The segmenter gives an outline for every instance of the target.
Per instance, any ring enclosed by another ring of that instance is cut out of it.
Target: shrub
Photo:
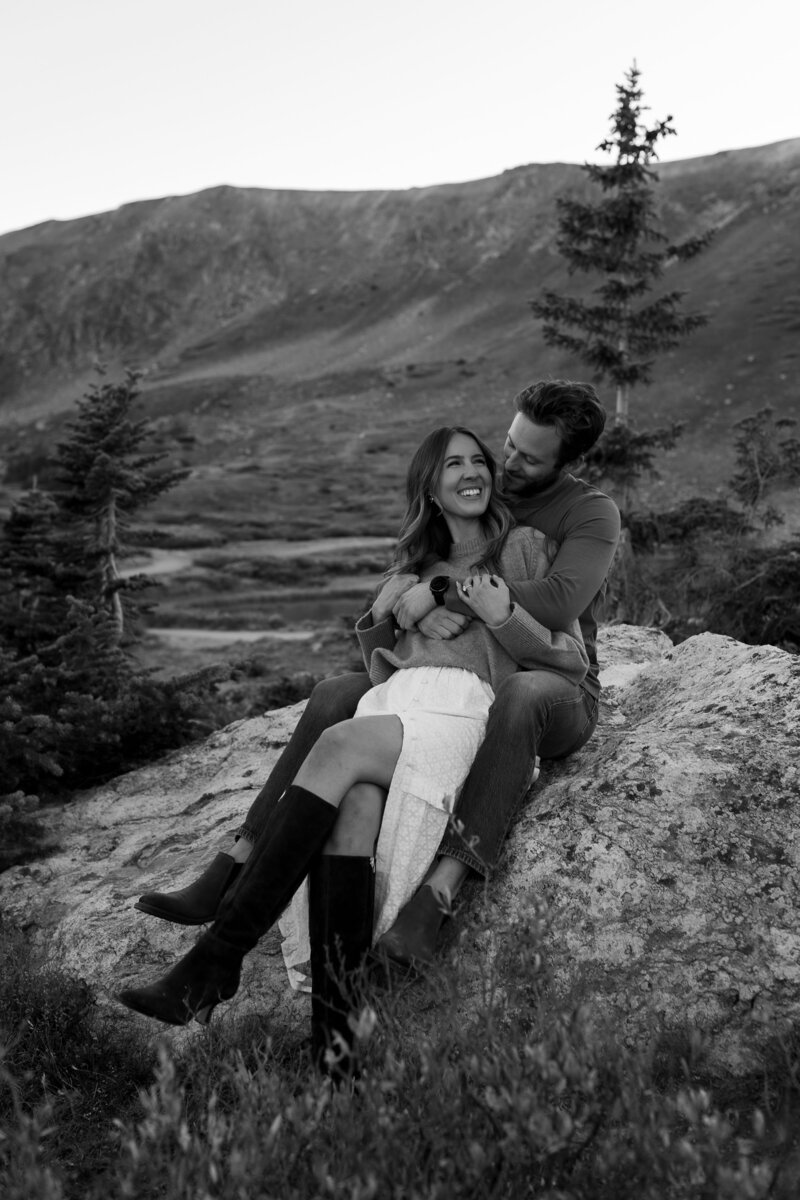
[[[769,406],[733,425],[736,467],[728,485],[728,495],[710,499],[696,496],[662,512],[624,512],[623,541],[609,584],[610,614],[633,623],[661,626],[676,642],[705,629],[753,644],[774,644],[794,653],[800,651],[800,538],[790,537],[777,542],[764,536],[769,529],[783,523],[783,516],[770,502],[770,491],[778,484],[795,484],[800,477],[800,441],[794,435],[795,420],[774,418]],[[613,431],[609,448],[601,442],[593,469],[612,480],[630,465],[635,480],[641,470],[636,466],[637,436],[626,429]],[[649,445],[641,469],[652,470]]]

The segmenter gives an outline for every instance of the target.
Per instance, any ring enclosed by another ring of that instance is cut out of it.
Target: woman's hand
[[[471,576],[459,585],[459,594],[476,615],[488,625],[500,625],[511,615],[512,607],[509,589],[501,578],[495,575],[481,574]]]
[[[404,629],[410,629],[416,626],[418,621],[437,606],[428,582],[418,583],[405,591],[395,604],[393,609],[395,618],[399,626]]]
[[[409,574],[397,574],[390,576],[382,587],[372,606],[371,612],[373,623],[377,624],[389,616],[400,597],[419,582],[419,575]]]

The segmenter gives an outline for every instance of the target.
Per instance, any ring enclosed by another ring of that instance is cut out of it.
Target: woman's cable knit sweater
[[[357,622],[356,631],[363,657],[373,686],[383,682],[399,669],[423,666],[462,668],[474,672],[495,690],[506,677],[520,670],[548,670],[559,674],[575,685],[581,684],[588,668],[588,659],[577,620],[564,632],[551,632],[517,605],[513,603],[510,616],[500,625],[490,626],[475,618],[460,635],[450,640],[429,639],[416,630],[400,630],[391,616],[373,626],[370,612]],[[543,533],[526,527],[516,527],[511,531],[501,554],[497,574],[506,579],[538,579],[545,575],[549,566]],[[487,540],[481,537],[453,545],[447,560],[436,562],[422,571],[420,578],[425,581],[439,574],[461,579],[472,573]]]

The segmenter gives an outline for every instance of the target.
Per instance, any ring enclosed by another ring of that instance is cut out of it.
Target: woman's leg
[[[374,849],[380,827],[386,792],[371,783],[358,783],[349,789],[341,803],[333,831],[322,851],[311,864],[308,876],[309,931],[312,993],[311,1019],[312,1057],[321,1068],[341,1077],[355,1068],[349,1015],[360,1008],[363,988],[361,969],[372,944],[374,915],[375,871]]]
[[[360,782],[369,782],[388,791],[402,746],[403,736],[402,721],[397,715],[363,716],[342,722],[324,731],[310,751],[293,780],[293,784],[312,792],[328,803],[338,807],[352,786]]]
[[[402,722],[394,715],[357,718],[325,730],[262,832],[240,876],[238,886],[225,897],[213,926],[166,976],[145,988],[129,989],[120,995],[121,1002],[137,1011],[174,1024],[183,1024],[237,990],[242,958],[278,918],[332,832],[341,802],[354,783],[371,779],[387,790],[402,746]]]
[[[341,802],[335,826],[323,850],[323,855],[373,857],[375,844],[378,836],[386,797],[386,790],[371,783],[360,782],[351,787]]]
[[[204,924],[213,920],[223,896],[235,883],[258,835],[270,819],[281,796],[323,730],[353,716],[359,701],[371,685],[365,672],[347,674],[322,681],[314,688],[291,738],[250,808],[244,822],[227,852],[219,852],[195,881],[187,887],[175,892],[149,892],[142,895],[134,906],[137,910],[176,923],[188,925]]]
[[[292,783],[298,770],[323,731],[354,716],[359,701],[372,685],[366,672],[352,672],[320,681],[314,688],[291,738],[273,767],[268,778],[253,802],[238,833],[232,856],[237,852],[245,857],[270,818],[285,789]]]
[[[304,878],[311,860],[322,848],[333,830],[341,801],[355,783],[369,781],[388,791],[402,746],[404,726],[395,714],[354,718],[325,730],[315,744],[255,845],[254,849],[244,866],[236,888],[225,897],[209,936],[247,953],[269,929]]]

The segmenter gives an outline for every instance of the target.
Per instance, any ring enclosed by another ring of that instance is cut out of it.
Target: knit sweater
[[[588,659],[577,620],[572,621],[566,631],[551,632],[516,604],[512,604],[511,615],[499,625],[491,626],[475,618],[457,638],[447,640],[429,639],[416,630],[399,630],[392,615],[374,625],[369,612],[357,622],[356,631],[363,657],[373,685],[383,682],[397,670],[420,666],[455,667],[471,671],[496,690],[505,678],[521,669],[541,669],[558,673],[575,685],[581,684],[588,667]],[[498,574],[504,579],[535,579],[544,577],[549,566],[543,533],[527,527],[516,527],[509,535],[500,557]],[[441,575],[459,579],[471,573],[487,541],[480,537],[469,541],[452,544],[448,559],[434,563],[419,573],[422,581]]]

